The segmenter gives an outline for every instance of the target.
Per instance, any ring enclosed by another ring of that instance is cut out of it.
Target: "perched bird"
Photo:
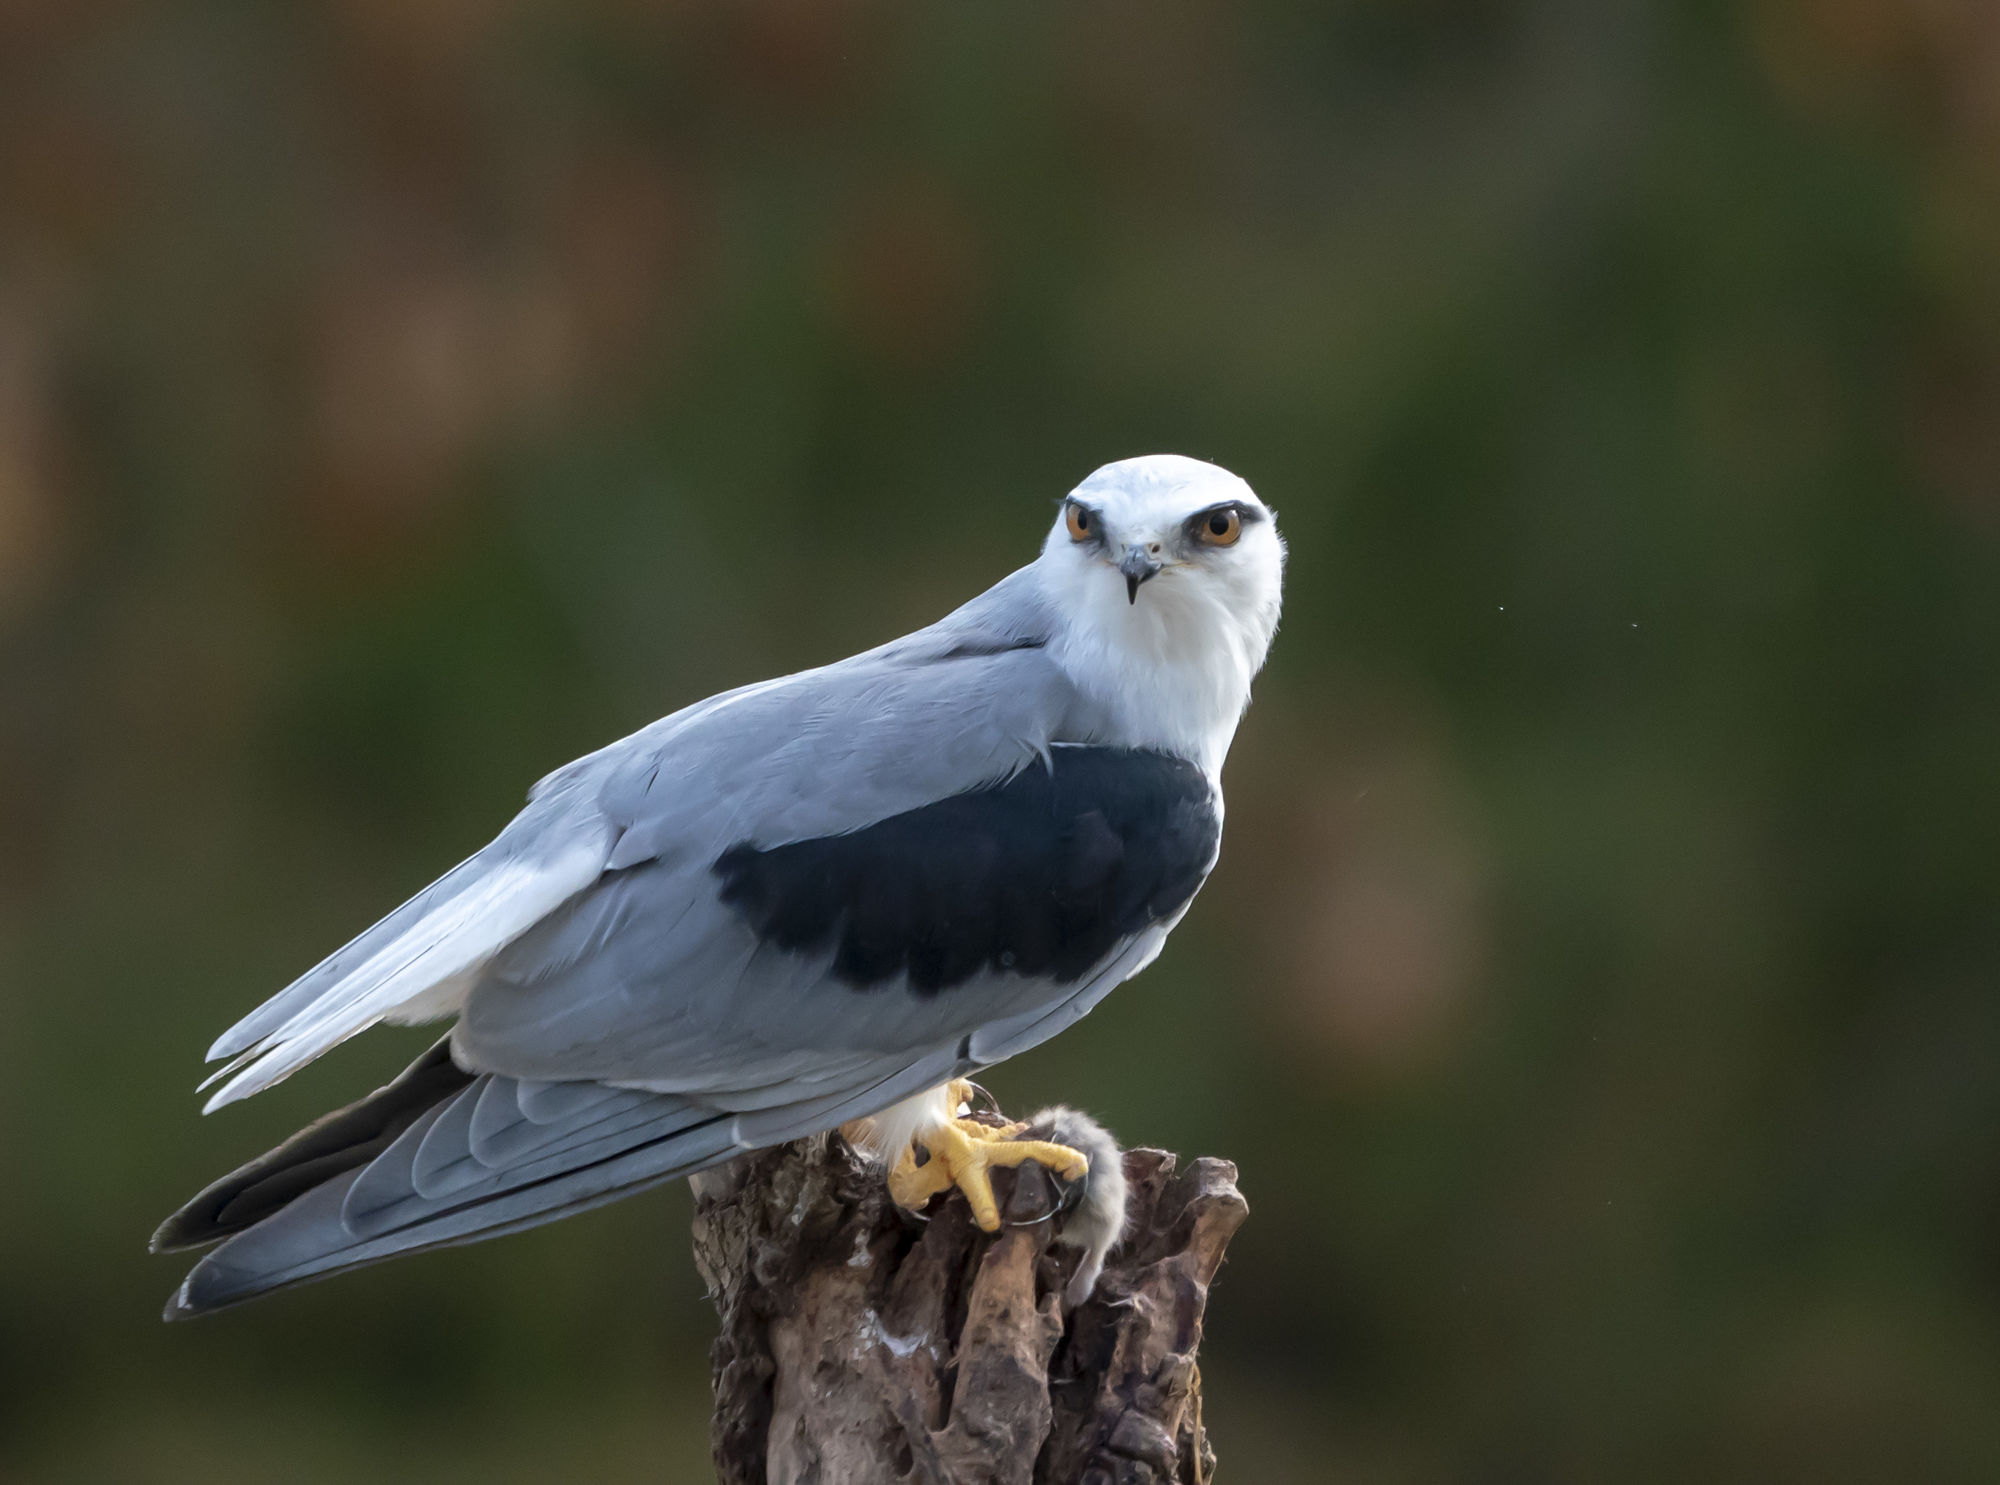
[[[839,663],[735,690],[688,707],[547,776],[495,840],[265,1003],[214,1043],[211,1110],[265,1089],[369,1025],[456,1019],[448,1035],[389,1085],[316,1123],[196,1196],[154,1235],[156,1251],[224,1241],[189,1272],[166,1310],[175,1319],[405,1252],[484,1238],[553,1220],[746,1152],[845,1125],[883,1154],[892,1196],[910,1208],[956,1186],[986,1229],[999,1225],[987,1169],[1031,1158],[1073,1181],[1087,1175],[1088,1154],[1047,1139],[1007,1138],[961,1115],[959,1079],[1050,1038],[1155,959],[1216,860],[1223,816],[1219,771],[1278,623],[1285,551],[1270,511],[1241,479],[1209,463],[1163,454],[1106,465],[1068,495],[1037,559],[934,625]],[[1102,1216],[1076,1243],[1103,1259]]]

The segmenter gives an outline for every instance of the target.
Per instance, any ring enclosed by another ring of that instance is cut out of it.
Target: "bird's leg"
[[[1026,1141],[1009,1138],[1028,1126],[1019,1123],[993,1127],[966,1117],[925,1130],[912,1146],[903,1150],[888,1176],[888,1190],[896,1204],[912,1211],[921,1209],[931,1197],[955,1186],[964,1193],[976,1222],[984,1231],[997,1231],[1001,1222],[988,1171],[995,1167],[1013,1167],[1031,1159],[1070,1183],[1088,1174],[1089,1160],[1076,1149],[1043,1141]],[[966,1100],[956,1083],[951,1090],[951,1106],[955,1109]],[[927,1157],[920,1165],[915,1154],[922,1147]]]

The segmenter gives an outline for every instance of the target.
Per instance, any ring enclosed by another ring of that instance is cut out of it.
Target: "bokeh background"
[[[1164,961],[1070,1035],[990,1076],[1008,1105],[1079,1099],[1131,1140],[1236,1158],[1253,1210],[1214,1298],[1204,1374],[1225,1478],[1258,1483],[2000,1479],[2000,9],[1966,0],[1124,0],[899,6],[848,0],[346,0],[296,5],[0,0],[0,1481],[700,1480],[705,1472],[707,1311],[677,1188],[505,1242],[372,1270],[190,1327],[155,1320],[183,1262],[144,1255],[151,1225],[196,1186],[399,1067],[426,1035],[377,1032],[252,1103],[200,1121],[192,1088],[213,1033],[501,826],[542,771],[719,687],[835,658],[932,618],[1031,556],[1060,494],[1101,461],[1166,448],[1225,462],[1279,507],[1294,552],[1285,627],[1229,766],[1230,832],[1222,867]]]

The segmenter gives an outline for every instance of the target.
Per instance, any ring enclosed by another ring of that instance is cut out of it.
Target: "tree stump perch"
[[[722,1485],[1208,1485],[1215,1463],[1203,1424],[1197,1355],[1208,1288],[1246,1211],[1230,1162],[1204,1158],[1179,1171],[1175,1155],[1143,1148],[1123,1154],[1130,1189],[1126,1238],[1112,1253],[1092,1297],[1065,1318],[1059,1301],[1077,1255],[1050,1243],[1056,1184],[1034,1164],[994,1174],[1004,1225],[998,1234],[981,1233],[956,1193],[932,1202],[928,1222],[901,1212],[888,1198],[881,1171],[834,1134],[743,1157],[695,1179],[694,1253],[722,1323],[713,1351],[712,1457]]]

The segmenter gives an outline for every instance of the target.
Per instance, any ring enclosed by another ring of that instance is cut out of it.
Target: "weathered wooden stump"
[[[1179,1171],[1174,1155],[1144,1148],[1124,1154],[1131,1204],[1125,1241],[1113,1252],[1092,1298],[1064,1318],[1059,1298],[1077,1256],[1050,1243],[1051,1180],[1031,1164],[995,1177],[1005,1225],[997,1235],[981,1234],[957,1194],[933,1202],[928,1223],[901,1213],[888,1199],[881,1175],[834,1134],[747,1156],[695,1180],[694,1252],[722,1322],[712,1355],[715,1402],[711,1448],[722,1485],[1206,1485],[1215,1465],[1202,1420],[1198,1351],[1208,1288],[1247,1209],[1229,1162],[1204,1158]]]

